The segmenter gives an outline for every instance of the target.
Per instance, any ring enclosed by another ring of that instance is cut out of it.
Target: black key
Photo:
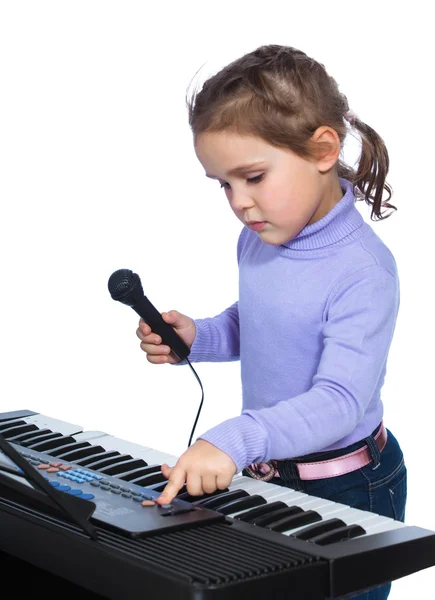
[[[87,447],[91,445],[89,442],[80,442],[74,441],[73,443],[69,443],[50,450],[48,453],[49,454],[55,457],[63,458],[63,455],[68,453],[72,450],[76,450]]]
[[[33,438],[37,439],[39,437],[45,436],[45,435],[54,433],[52,431],[48,429],[44,429],[40,430],[41,429],[36,428],[37,432],[33,431],[14,436],[14,437],[9,438],[9,441],[12,442],[19,444],[23,441]]]
[[[233,517],[242,521],[249,522],[258,517],[273,511],[280,508],[284,508],[288,505],[281,501],[275,501],[271,503],[261,506],[260,506],[240,515]]]
[[[149,474],[144,477],[140,477],[130,480],[130,482],[141,486],[146,487],[153,484],[163,482],[168,483],[168,481],[161,471],[157,473]]]
[[[14,436],[18,436],[18,435],[27,433],[32,432],[38,429],[35,425],[23,422],[22,424],[15,424],[8,427],[4,427],[1,431],[2,435],[7,439],[9,439]]]
[[[267,528],[278,532],[282,532],[311,523],[322,520],[321,515],[315,511],[310,510],[308,511],[302,511],[302,513],[296,514],[292,516],[286,517],[274,522],[270,523]]]
[[[132,470],[126,469],[125,471],[121,472],[116,475],[119,479],[123,479],[125,481],[132,481],[141,477],[143,477],[151,473],[147,472],[146,468],[136,468],[134,469],[130,469]],[[160,473],[160,469],[159,467],[159,471]],[[123,464],[122,462],[121,465]]]
[[[338,528],[347,525],[340,519],[334,518],[328,520],[319,522],[309,526],[289,536],[299,539],[306,540],[310,540],[314,537],[323,533],[326,533]]]
[[[104,450],[101,446],[88,445],[84,447],[75,449],[65,452],[61,454],[62,459],[69,462],[75,462],[79,459],[85,457],[92,456]]]
[[[99,460],[94,463],[87,465],[89,469],[100,471],[100,469],[105,468],[106,466],[115,464],[119,462],[123,462],[127,460],[131,460],[133,457],[127,454],[121,454],[117,452],[115,456],[108,456]]]
[[[108,475],[114,476],[118,476],[119,473],[123,473],[131,471],[136,468],[143,467],[143,461],[140,459],[135,459],[131,458],[124,461],[118,462],[112,465],[108,465],[104,467],[100,467],[99,472]]]
[[[235,489],[211,498],[202,499],[194,502],[195,506],[201,506],[205,508],[216,509],[220,506],[232,500],[235,500],[244,497],[249,496],[248,492],[242,489]]]
[[[358,537],[365,534],[366,532],[361,526],[357,525],[350,525],[348,526],[342,527],[333,531],[326,533],[314,537],[309,540],[313,543],[321,545],[326,545],[331,543],[343,541],[353,538]]]
[[[160,493],[163,491],[166,486],[168,482],[169,481],[165,481],[163,482],[159,482],[159,483],[148,486],[148,488]],[[179,493],[182,494],[187,493],[186,489],[186,485],[182,487]]]
[[[216,510],[222,514],[226,515],[254,507],[265,504],[266,500],[262,496],[258,495],[253,495],[233,500],[226,503],[218,507]]]
[[[120,456],[120,453],[117,451],[105,451],[82,459],[76,460],[76,464],[83,466],[87,466],[90,470],[94,467],[92,465],[105,458],[112,458],[116,456]]]
[[[151,466],[146,466],[134,469],[134,470],[123,473],[118,474],[117,477],[126,481],[130,481],[141,476],[144,477],[147,475],[152,474],[157,472],[161,472],[161,465],[149,465]]]
[[[32,437],[22,441],[21,444],[22,446],[31,448],[33,445],[39,442],[54,439],[59,439],[63,438],[63,435],[59,433],[55,432],[50,432],[52,433],[42,435],[40,434],[33,436]]]
[[[251,523],[261,527],[267,527],[271,523],[279,520],[285,517],[289,517],[303,512],[303,509],[297,506],[287,506],[286,504],[284,508],[280,508],[268,513],[261,516],[255,518],[250,521]]]
[[[57,434],[57,436],[45,441],[36,442],[31,444],[27,443],[26,446],[31,448],[37,451],[44,452],[51,455],[51,450],[54,448],[65,445],[71,443],[75,443],[76,441],[73,437],[69,436],[64,436],[61,434]]]
[[[180,500],[184,500],[187,502],[196,502],[199,500],[204,500],[207,498],[213,498],[216,496],[220,496],[230,491],[227,487],[223,490],[216,490],[208,494],[202,494],[202,496],[192,496],[187,490],[186,486],[184,484],[184,491],[180,490],[177,495]],[[159,491],[161,490],[156,490]]]
[[[12,427],[23,425],[27,425],[27,424],[24,420],[20,419],[11,419],[13,420],[3,421],[5,422],[0,422],[0,432],[4,433],[3,432]]]

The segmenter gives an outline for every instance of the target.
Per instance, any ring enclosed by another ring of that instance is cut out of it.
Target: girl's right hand
[[[151,363],[156,364],[162,364],[167,363],[174,364],[180,362],[179,358],[174,354],[168,346],[162,343],[162,338],[151,330],[150,326],[141,318],[139,324],[136,334],[141,341],[140,346],[147,356],[147,360]],[[179,336],[190,349],[196,336],[196,327],[194,321],[189,317],[174,310],[161,313],[163,320],[174,328],[174,329]]]

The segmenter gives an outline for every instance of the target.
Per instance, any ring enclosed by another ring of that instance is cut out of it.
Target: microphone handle
[[[182,361],[190,354],[190,349],[184,342],[176,332],[173,327],[164,321],[161,315],[146,296],[142,296],[131,306],[142,319],[151,327],[152,331],[160,336],[164,344],[170,347],[173,353]]]

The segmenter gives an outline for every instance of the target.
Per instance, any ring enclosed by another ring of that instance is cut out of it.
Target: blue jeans
[[[391,432],[387,429],[387,442],[381,454],[374,440],[374,435],[378,432],[379,426],[368,438],[339,450],[313,454],[299,459],[283,461],[278,461],[278,468],[281,478],[273,478],[270,482],[304,492],[310,495],[324,498],[356,508],[380,514],[403,522],[405,517],[405,509],[407,493],[407,473],[401,448],[398,442]],[[308,462],[329,459],[349,453],[361,447],[366,444],[370,447],[373,461],[364,467],[350,473],[332,478],[316,480],[301,480],[297,473],[295,462]],[[391,587],[391,582],[349,598],[346,600],[387,600]]]

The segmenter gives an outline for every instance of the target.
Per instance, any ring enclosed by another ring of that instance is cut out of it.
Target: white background
[[[202,66],[202,80],[230,61],[260,45],[272,43],[296,46],[323,64],[349,99],[350,107],[385,139],[391,162],[388,180],[398,210],[389,220],[372,225],[396,256],[401,279],[402,301],[383,394],[386,424],[401,441],[409,472],[408,523],[435,530],[433,503],[433,344],[434,336],[432,276],[434,200],[433,185],[433,36],[428,2],[397,3],[389,2],[201,2],[23,1],[0,2],[0,55],[1,341],[1,411],[27,408],[178,455],[185,449],[202,393],[189,367],[150,366],[135,334],[138,318],[134,311],[112,300],[106,287],[110,274],[121,267],[139,273],[145,293],[160,311],[176,309],[195,318],[216,315],[237,299],[236,243],[241,225],[231,212],[219,183],[207,179],[194,153],[184,100],[188,85]],[[204,364],[194,365],[205,389],[205,400],[196,434],[240,412],[241,398],[238,363]],[[435,570],[429,569],[395,582],[391,600],[432,595]],[[369,208],[363,204],[359,209],[369,221]]]

